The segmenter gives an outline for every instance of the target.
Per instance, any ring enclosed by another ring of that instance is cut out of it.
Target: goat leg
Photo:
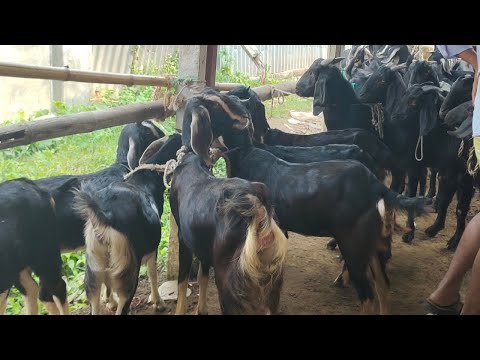
[[[154,252],[146,256],[148,274],[151,290],[150,297],[149,295],[148,302],[149,304],[153,304],[153,311],[162,311],[166,309],[166,306],[164,302],[161,298],[159,294],[158,288],[157,263],[156,258],[157,260],[157,249],[155,249]]]
[[[207,302],[207,289],[209,277],[209,272],[210,264],[200,263],[198,271],[197,279],[199,284],[199,297],[197,309],[197,315],[208,315]]]
[[[23,269],[19,275],[18,282],[16,282],[16,286],[22,294],[24,298],[24,302],[26,307],[26,315],[38,315],[38,306],[39,288],[37,284],[34,280],[31,275],[31,270],[27,269]],[[55,307],[55,305],[52,306]]]
[[[430,168],[429,188],[427,195],[427,197],[432,198],[434,198],[436,194],[437,178],[438,171],[436,169]]]
[[[401,194],[404,190],[405,186],[405,172],[400,170],[391,170],[392,178],[392,180],[390,188],[394,191]]]
[[[426,190],[427,171],[427,168],[423,168],[421,172],[421,174],[419,178],[419,196],[425,196]]]
[[[456,210],[457,222],[457,226],[455,234],[452,237],[447,243],[447,249],[451,250],[455,250],[460,240],[464,230],[465,229],[466,217],[470,208],[471,200],[474,194],[473,179],[469,174],[464,174],[460,182],[460,185],[457,191],[457,206]]]
[[[179,242],[179,264],[178,285],[178,289],[177,293],[178,295],[176,309],[176,315],[185,315],[186,313],[187,300],[186,300],[188,285],[189,275],[192,262],[193,256],[189,249],[184,243],[182,237],[180,229],[178,232]],[[201,279],[196,279],[199,281]]]
[[[456,190],[456,185],[455,176],[448,175],[444,176],[439,176],[439,190],[437,196],[438,210],[437,217],[433,225],[432,225],[425,230],[425,234],[430,237],[434,237],[438,232],[444,228],[447,211],[448,207],[452,200]]]
[[[417,193],[417,189],[420,177],[416,171],[408,171],[408,197],[415,197]],[[412,231],[407,233],[402,236],[402,240],[406,243],[410,243],[413,241],[415,234],[415,228],[414,217],[415,215],[413,210],[408,210],[408,217],[406,227],[412,229]]]

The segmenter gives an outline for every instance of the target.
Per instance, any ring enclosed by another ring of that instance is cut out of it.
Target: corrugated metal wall
[[[275,73],[298,68],[307,67],[316,59],[320,57],[325,57],[327,53],[327,45],[256,45],[260,52],[264,63],[268,66],[271,73]],[[133,56],[134,45],[94,45],[93,48],[92,70],[97,71],[110,72],[129,73],[132,62]],[[180,46],[176,45],[140,45],[138,53],[138,65],[146,66],[151,63],[161,66],[166,55],[175,51]],[[233,58],[233,70],[249,74],[251,76],[257,76],[257,70],[255,65],[241,47],[240,45],[219,45],[219,54],[224,50],[228,51]],[[223,58],[219,55],[217,62],[217,68],[221,67],[223,63]]]

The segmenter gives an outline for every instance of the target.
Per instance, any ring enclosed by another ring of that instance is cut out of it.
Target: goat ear
[[[326,81],[323,79],[318,78],[315,84],[314,95],[313,106],[313,110],[312,112],[314,116],[318,116],[324,109],[326,97],[326,85],[325,87]]]
[[[268,188],[264,183],[258,182],[251,182],[252,186],[254,190],[255,194],[260,201],[262,203],[268,207],[270,207],[270,201],[271,201],[270,197],[270,193]]]
[[[141,125],[149,129],[156,138],[159,139],[165,136],[165,135],[162,130],[155,126],[151,120],[146,120],[142,122],[141,121]]]
[[[132,171],[137,165],[136,163],[135,165],[135,160],[137,157],[135,145],[135,143],[131,136],[130,138],[129,136],[129,148],[127,154],[127,160],[128,166]]]
[[[427,103],[420,111],[419,122],[420,128],[419,132],[419,136],[424,136],[428,135],[431,130],[435,127],[437,123],[438,113],[437,109],[433,103]]]
[[[403,81],[402,77],[398,72],[394,72],[394,77],[396,77],[396,81],[391,81],[387,89],[386,100],[387,98],[386,109],[385,109],[389,114],[393,113],[396,103],[401,97],[405,91],[406,87]]]
[[[56,203],[64,196],[66,196],[71,195],[73,199],[73,197],[72,190],[77,189],[79,188],[81,184],[80,180],[76,177],[69,179],[60,186],[58,188],[51,190],[51,195]]]
[[[142,165],[166,143],[168,139],[168,136],[163,137],[163,138],[156,140],[149,145],[145,150],[139,160],[139,164],[137,165]],[[135,168],[131,167],[132,171]],[[129,166],[130,168],[130,164],[129,162]],[[127,158],[128,160],[128,155]]]
[[[199,106],[198,108],[192,111],[191,132],[191,137],[190,141],[192,149],[195,153],[201,157],[204,162],[208,165],[210,165],[209,148],[213,140],[213,134],[211,128],[211,122],[209,113],[207,109],[203,106]]]
[[[395,47],[397,48],[393,48],[387,59],[381,61],[384,63],[388,63],[392,61],[397,53],[400,49],[400,47]]]

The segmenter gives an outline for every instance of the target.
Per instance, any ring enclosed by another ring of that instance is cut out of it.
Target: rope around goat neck
[[[138,171],[144,170],[155,171],[159,173],[163,173],[163,182],[166,189],[171,189],[171,179],[169,182],[168,178],[183,161],[184,157],[190,150],[184,145],[176,152],[176,159],[172,159],[168,160],[165,164],[161,165],[155,164],[142,164],[137,167],[124,176],[125,181]],[[220,157],[224,158],[226,165],[227,177],[231,177],[231,171],[230,162],[228,158],[218,149],[214,148],[210,150],[210,157],[212,165],[216,163]]]
[[[383,105],[380,103],[376,103],[374,104],[368,104],[371,110],[372,124],[379,135],[379,136],[382,140],[384,137],[384,114]]]

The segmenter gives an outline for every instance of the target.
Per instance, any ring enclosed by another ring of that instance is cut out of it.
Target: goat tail
[[[268,283],[273,284],[283,273],[283,266],[285,262],[287,251],[287,239],[273,218],[272,213],[269,214],[264,204],[255,196],[251,195],[246,195],[251,205],[248,209],[242,211],[242,215],[249,219],[248,224],[245,244],[240,254],[239,263],[241,271],[253,282],[261,287],[265,287]]]
[[[430,198],[422,196],[414,197],[408,197],[397,193],[389,189],[384,186],[386,191],[384,193],[382,197],[384,200],[387,207],[393,209],[403,212],[408,212],[413,211],[415,215],[422,216],[427,214],[433,212],[433,210],[430,206],[434,201]]]
[[[93,272],[108,271],[112,277],[119,277],[136,262],[136,258],[127,236],[109,225],[109,218],[106,213],[102,210],[98,200],[86,191],[78,190],[75,196],[75,208],[85,221],[84,232],[88,266]]]

